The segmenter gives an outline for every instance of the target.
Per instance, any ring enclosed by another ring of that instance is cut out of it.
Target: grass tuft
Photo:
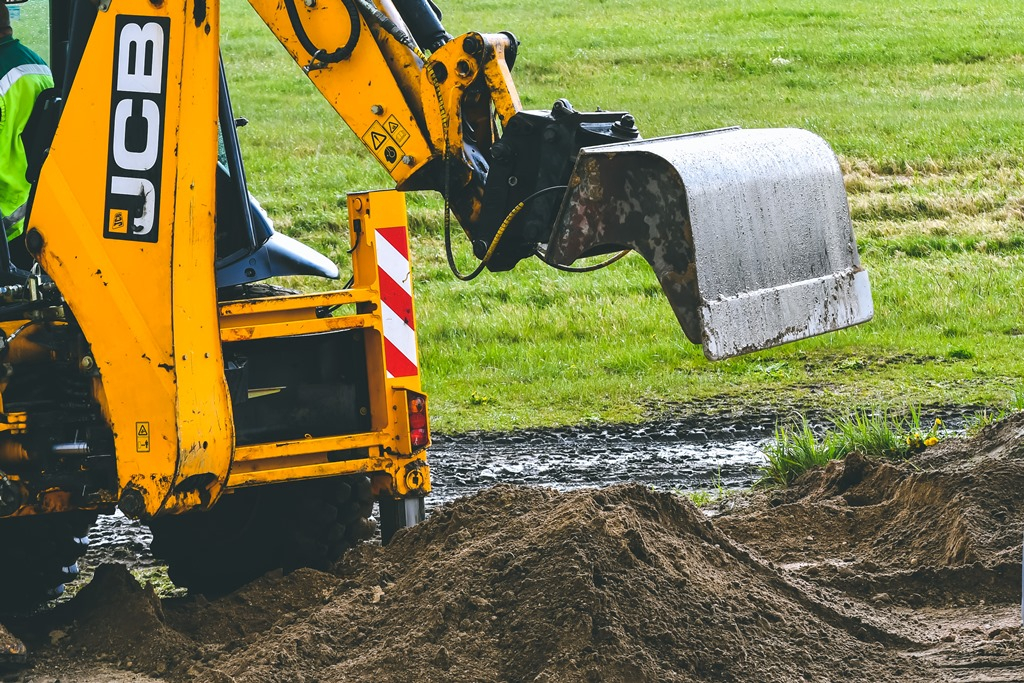
[[[811,427],[805,417],[801,417],[801,424],[791,426],[777,425],[773,439],[763,448],[768,462],[762,469],[758,486],[787,486],[803,473],[856,452],[871,457],[893,459],[904,459],[937,443],[948,434],[940,418],[925,427],[922,423],[920,408],[913,407],[903,416],[884,409],[873,410],[861,409],[850,415],[832,419],[830,428],[822,429],[820,435]]]
[[[1008,408],[1013,412],[1024,411],[1024,387],[1012,390],[1010,399],[1008,403]]]
[[[1016,412],[1024,411],[1024,386],[1017,388],[1011,389],[1009,399],[1000,407],[989,409],[985,409],[968,418],[965,431],[968,436],[975,436],[991,425],[1001,421]]]
[[[804,416],[799,425],[778,425],[772,439],[763,447],[768,463],[763,467],[757,487],[788,486],[804,472],[855,452],[871,457],[903,460],[938,443],[952,433],[938,417],[931,423],[923,422],[920,407],[913,406],[903,415],[884,409],[859,409],[851,415],[831,419],[831,427],[815,431]],[[967,418],[963,432],[968,437],[974,437],[987,427],[1000,421],[1017,412],[1024,411],[1024,385],[1010,389],[1009,397],[1000,407],[983,409]]]
[[[981,433],[984,429],[1004,419],[1007,415],[1006,409],[989,409],[987,408],[967,418],[965,432],[967,436],[972,437],[976,436]]]
[[[853,415],[834,420],[833,425],[836,431],[835,436],[836,441],[844,445],[841,450],[843,456],[850,452],[857,452],[888,458],[901,457],[906,454],[907,444],[901,433],[903,430],[900,421],[885,410],[873,411],[863,409],[856,411]]]
[[[683,493],[677,492],[689,499],[696,507],[701,508],[716,505],[732,495],[737,493],[740,489],[729,489],[725,488],[721,475],[720,469],[716,474],[712,482],[712,488],[709,490],[700,490],[690,491]]]
[[[803,473],[813,468],[823,466],[830,461],[843,457],[845,453],[839,448],[833,435],[818,436],[804,417],[800,426],[777,426],[772,441],[766,445],[764,449],[768,464],[763,467],[758,485],[763,486],[787,486]]]

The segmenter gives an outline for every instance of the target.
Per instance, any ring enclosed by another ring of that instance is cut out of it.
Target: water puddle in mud
[[[547,486],[563,490],[585,487],[601,487],[624,482],[637,482],[662,490],[690,491],[704,489],[749,487],[758,476],[758,470],[766,461],[760,445],[769,435],[762,431],[734,434],[728,441],[712,440],[703,433],[689,433],[683,438],[669,431],[640,428],[629,433],[616,429],[572,433],[539,431],[520,435],[438,438],[432,451],[430,462],[434,489],[431,497],[433,506],[498,483]]]
[[[585,487],[601,487],[624,482],[639,482],[661,490],[693,491],[749,487],[758,477],[758,468],[766,462],[760,446],[771,434],[774,420],[746,420],[742,429],[727,425],[695,428],[691,425],[669,423],[656,425],[591,427],[556,430],[528,430],[515,433],[487,433],[452,436],[436,435],[429,457],[434,492],[427,499],[428,513],[448,501],[499,483],[554,487],[563,490]],[[91,546],[85,560],[90,568],[105,562],[118,562],[141,568],[155,563],[147,548],[151,537],[146,527],[119,514],[102,516],[90,534]]]

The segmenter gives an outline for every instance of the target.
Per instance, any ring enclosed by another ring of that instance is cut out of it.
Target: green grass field
[[[441,240],[442,204],[435,195],[410,196],[422,364],[435,428],[447,431],[642,419],[663,410],[699,411],[721,406],[776,405],[846,409],[863,406],[999,404],[1024,380],[1024,22],[1014,1],[895,0],[891,2],[763,0],[626,1],[526,0],[518,3],[472,0],[443,3],[450,32],[511,30],[523,41],[514,74],[526,107],[547,108],[558,97],[567,97],[579,108],[630,109],[647,137],[731,125],[805,127],[828,139],[841,157],[863,261],[871,272],[877,318],[865,326],[713,365],[685,340],[646,263],[631,257],[596,275],[566,275],[529,262],[510,274],[487,274],[466,286],[447,273]],[[252,121],[241,133],[251,187],[285,233],[300,236],[344,262],[344,194],[351,190],[390,186],[389,179],[298,70],[243,0],[224,0],[222,36],[236,112]],[[16,30],[30,42],[42,3],[32,0]]]

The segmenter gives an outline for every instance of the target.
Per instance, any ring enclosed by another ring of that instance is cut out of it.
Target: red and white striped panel
[[[385,361],[388,378],[414,376],[418,374],[418,360],[412,302],[411,272],[409,258],[408,234],[405,226],[377,229],[376,247],[385,343]]]

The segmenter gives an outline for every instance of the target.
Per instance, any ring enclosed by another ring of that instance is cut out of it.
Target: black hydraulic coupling
[[[394,0],[394,4],[412,33],[415,40],[419,46],[431,52],[436,50],[451,40],[453,36],[446,31],[441,23],[441,12],[431,0]]]

